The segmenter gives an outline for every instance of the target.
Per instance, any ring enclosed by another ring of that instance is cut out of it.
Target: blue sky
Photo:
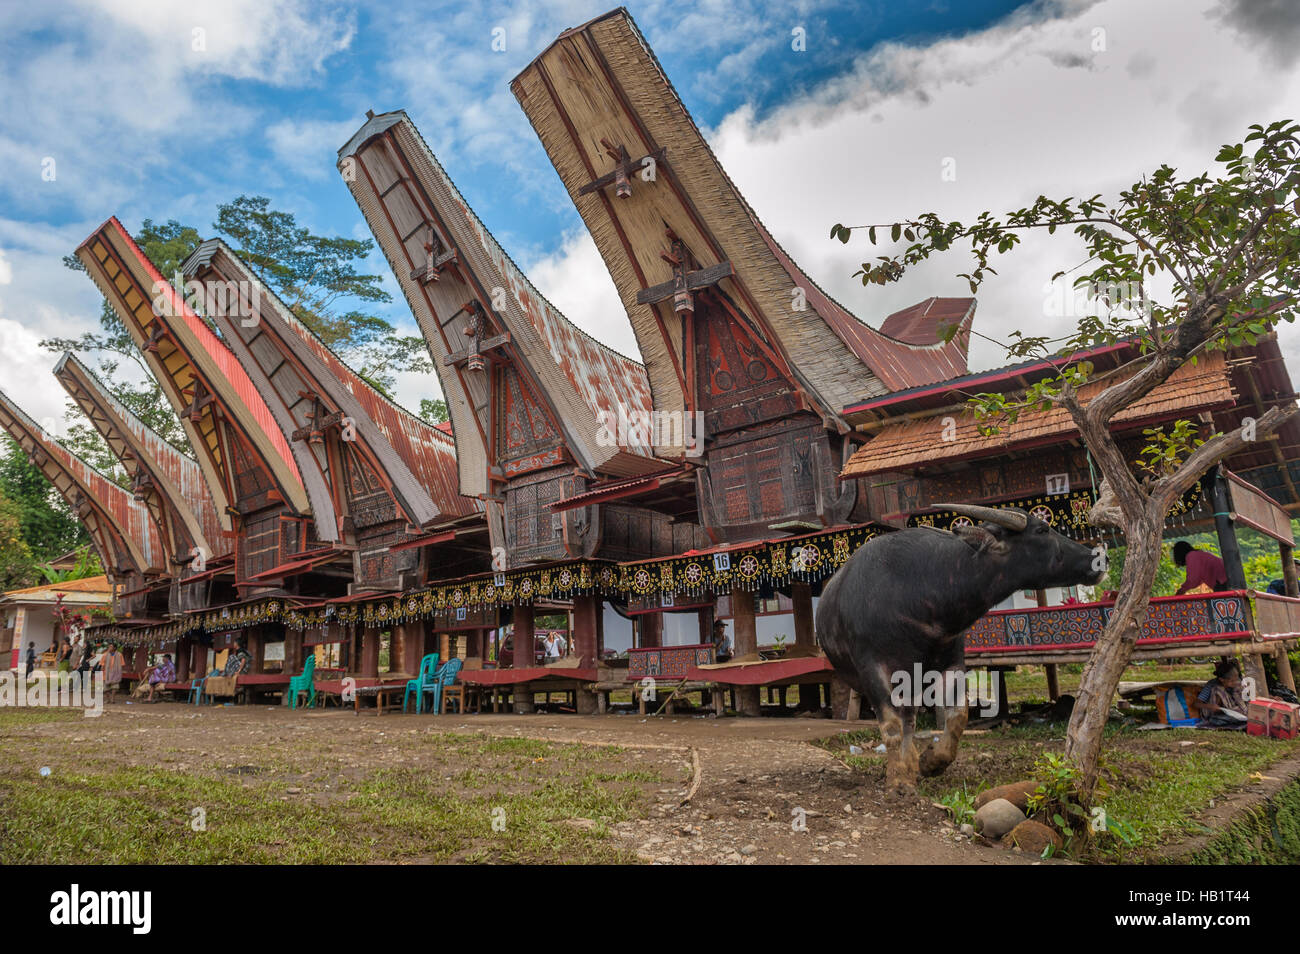
[[[637,347],[599,258],[507,83],[559,33],[609,9],[604,2],[343,3],[252,0],[176,3],[159,0],[58,0],[0,6],[0,161],[9,174],[0,178],[0,346],[10,373],[0,384],[48,424],[62,416],[63,396],[37,340],[93,328],[99,301],[92,284],[60,263],[96,224],[115,213],[133,230],[145,218],[178,219],[210,235],[217,205],[242,193],[264,195],[318,232],[368,238],[365,222],[334,168],[335,151],[363,121],[365,110],[406,109],[478,213],[546,295],[582,327],[627,354]],[[850,277],[866,251],[827,239],[834,221],[884,220],[930,209],[961,215],[1022,205],[1040,192],[1065,195],[1115,190],[1163,161],[1207,167],[1219,143],[1240,138],[1246,123],[1300,115],[1299,29],[1285,0],[1037,0],[1033,2],[706,2],[686,4],[653,0],[628,7],[730,175],[776,235],[816,279],[870,324],[929,294],[963,294],[965,261],[937,262],[890,289],[864,289]],[[1044,277],[1079,260],[1065,242],[1027,249],[982,291],[976,327],[994,337],[1015,326],[1064,320],[1045,306]],[[371,263],[395,297],[385,314],[410,334],[414,325],[381,256]],[[397,397],[410,406],[438,393],[436,379],[404,376]],[[971,353],[975,368],[1004,363],[997,346],[980,340]],[[806,30],[806,50],[792,50],[793,28]],[[949,159],[960,170],[954,182],[938,175]]]

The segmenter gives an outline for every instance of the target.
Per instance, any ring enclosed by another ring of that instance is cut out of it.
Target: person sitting
[[[1242,691],[1242,680],[1239,666],[1234,660],[1227,660],[1216,665],[1213,678],[1206,683],[1197,696],[1200,715],[1199,728],[1244,729],[1246,724],[1245,712],[1246,706]]]
[[[151,703],[157,701],[155,696],[159,687],[175,681],[176,673],[171,654],[164,654],[162,662],[150,668],[143,677],[147,685],[147,693],[145,701]]]
[[[1267,588],[1267,593],[1279,595],[1287,596],[1285,576],[1271,581]],[[1292,562],[1296,568],[1298,574],[1300,574],[1300,560],[1296,560]]]
[[[722,620],[715,620],[713,627],[713,644],[715,651],[715,660],[724,661],[730,658],[729,650],[730,640],[726,628],[726,622]]]
[[[1185,580],[1178,590],[1176,595],[1180,595],[1202,586],[1207,586],[1211,591],[1218,592],[1228,589],[1226,571],[1223,560],[1211,552],[1197,549],[1185,541],[1178,541],[1173,548],[1173,560],[1176,565],[1186,568]]]
[[[226,677],[236,676],[247,673],[251,670],[252,656],[247,650],[245,640],[240,638],[235,641],[235,648],[228,656],[222,675]]]

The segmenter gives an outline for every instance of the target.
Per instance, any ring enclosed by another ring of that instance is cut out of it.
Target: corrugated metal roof
[[[112,572],[118,559],[128,559],[137,572],[164,572],[170,569],[149,509],[127,491],[69,451],[59,442],[49,435],[4,393],[0,391],[0,425],[29,453],[39,449],[37,465],[91,533],[106,569]],[[89,510],[79,507],[78,496]],[[122,550],[113,545],[115,537]]]
[[[159,493],[191,531],[197,545],[205,546],[208,559],[232,552],[232,539],[223,536],[220,520],[198,463],[150,428],[118,400],[89,368],[71,353],[65,353],[55,367],[55,375],[87,414],[88,419],[123,463],[130,475],[140,466],[148,473]]]

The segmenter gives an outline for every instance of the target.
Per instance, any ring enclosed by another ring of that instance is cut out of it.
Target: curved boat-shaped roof
[[[638,301],[639,294],[673,279],[673,265],[662,257],[672,238],[682,241],[702,270],[731,267],[716,287],[757,326],[752,331],[782,354],[790,370],[830,417],[863,397],[953,377],[966,372],[965,339],[973,313],[973,298],[953,308],[962,324],[955,340],[949,343],[901,318],[879,331],[865,324],[824,293],[783,250],[727,176],[627,11],[620,8],[563,34],[513,81],[511,86],[599,248],[630,317],[647,368],[657,408],[672,411],[683,408],[690,373],[683,334],[672,325],[672,299],[658,303]],[[621,154],[634,172],[618,191],[607,188]],[[653,179],[641,173],[650,157]]]
[[[136,484],[173,556],[179,556],[193,546],[203,547],[205,559],[225,555],[233,550],[231,539],[222,533],[220,520],[198,463],[149,427],[118,400],[89,368],[71,353],[64,353],[53,371],[55,375]]]
[[[0,390],[0,425],[29,456],[89,531],[107,573],[119,577],[126,573],[167,573],[170,569],[149,509],[129,492],[79,458],[46,432]]]
[[[489,493],[487,473],[496,461],[486,381],[458,366],[455,358],[470,342],[463,327],[475,321],[464,305],[475,305],[502,326],[507,340],[495,340],[491,348],[508,357],[538,401],[548,402],[553,420],[575,460],[585,469],[614,474],[640,473],[660,466],[647,445],[619,446],[601,440],[601,421],[617,420],[621,406],[626,417],[651,410],[649,383],[643,367],[579,330],[538,292],[474,213],[403,110],[372,116],[338,153],[346,180],[390,263],[434,357],[456,436],[462,491],[471,494]]]
[[[245,445],[247,454],[264,469],[286,503],[300,515],[314,514],[307,490],[319,500],[328,501],[328,488],[321,484],[306,488],[281,426],[234,355],[155,268],[116,218],[110,218],[77,248],[77,256],[122,319],[184,426],[207,480],[224,530],[232,530],[231,511],[238,496],[236,449],[230,446],[232,436]],[[326,541],[338,539],[332,508],[326,507],[317,522],[318,537]]]
[[[395,496],[414,526],[428,526],[482,511],[481,501],[458,494],[455,445],[451,436],[407,411],[367,383],[314,334],[219,237],[203,242],[182,266],[187,278],[234,283],[236,288],[252,290],[257,302],[244,301],[245,319],[227,313],[209,316],[219,324],[224,338],[269,401],[283,404],[283,412],[292,422],[291,440],[327,472],[324,445],[292,440],[292,433],[311,424],[315,404],[311,395],[318,392],[353,421],[357,444],[367,450],[377,468],[387,475]]]

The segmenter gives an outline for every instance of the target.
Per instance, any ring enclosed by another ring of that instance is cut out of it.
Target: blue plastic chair
[[[432,686],[426,686],[425,690],[433,693],[433,705],[431,711],[435,714],[442,714],[443,688],[454,684],[464,661],[458,658],[453,658],[437,669]]]
[[[439,653],[425,655],[421,661],[419,675],[414,679],[407,681],[403,702],[403,712],[406,712],[408,701],[412,693],[416,694],[417,713],[423,713],[423,699],[425,691],[432,691],[432,687],[438,667]]]
[[[191,683],[189,699],[188,700],[191,704],[198,705],[202,704],[203,694],[203,690],[208,676],[212,673],[208,673],[203,678],[194,678]]]

